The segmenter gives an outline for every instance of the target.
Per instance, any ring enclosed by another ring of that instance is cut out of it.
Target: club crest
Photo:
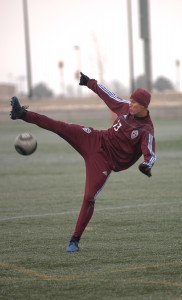
[[[138,135],[138,130],[133,130],[131,134],[131,139],[133,139],[137,137]]]
[[[85,132],[89,134],[90,132],[91,134],[91,129],[86,127],[82,128]]]

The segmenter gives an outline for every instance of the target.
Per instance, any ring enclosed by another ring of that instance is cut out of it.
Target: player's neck
[[[146,110],[148,109],[144,110],[135,114],[134,116],[138,118],[145,118],[148,114],[148,110]]]

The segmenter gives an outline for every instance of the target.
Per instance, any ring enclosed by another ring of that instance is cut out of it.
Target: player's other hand
[[[147,176],[150,177],[152,176],[151,171],[151,169],[148,165],[141,163],[138,168],[139,168],[140,171]]]
[[[79,85],[87,86],[88,81],[89,79],[89,77],[85,75],[81,72],[80,73],[80,80]]]

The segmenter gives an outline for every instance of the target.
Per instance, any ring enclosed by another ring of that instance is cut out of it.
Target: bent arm
[[[95,79],[89,79],[87,85],[89,89],[90,89],[98,95],[106,104],[109,108],[111,110],[118,115],[119,115],[123,107],[123,105],[129,105],[129,101],[127,100],[122,99],[118,97],[113,93],[111,92],[106,88],[100,84],[99,85]]]
[[[147,176],[150,177],[152,176],[151,169],[154,164],[156,160],[155,149],[155,140],[152,134],[148,132],[147,135],[146,133],[144,138],[143,138],[141,147],[144,158],[144,162],[140,164],[138,168],[139,168],[140,171]]]
[[[147,167],[152,168],[156,160],[155,149],[155,140],[154,136],[150,133],[146,133],[143,139],[141,147],[142,152],[144,157],[144,161],[143,164],[149,166]]]

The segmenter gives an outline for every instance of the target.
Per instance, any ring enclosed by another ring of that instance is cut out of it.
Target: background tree
[[[153,89],[160,92],[162,91],[169,90],[174,90],[174,86],[172,82],[167,78],[163,76],[159,76],[152,85]],[[138,76],[135,81],[135,88],[136,88],[140,87],[145,89],[146,87],[146,78],[144,74],[139,76]]]
[[[140,75],[136,78],[135,83],[135,88],[140,88],[138,87],[143,88],[145,89],[146,87],[146,77],[143,73],[142,75]]]
[[[118,97],[122,97],[126,95],[128,95],[129,91],[122,83],[117,80],[113,80],[112,82],[111,80],[111,83],[107,85],[111,91],[117,95]]]
[[[163,76],[161,76],[157,78],[153,85],[153,88],[157,91],[173,90],[174,90],[174,87],[172,82],[167,78]]]
[[[44,83],[40,83],[36,85],[33,88],[33,96],[39,98],[49,98],[54,96],[54,94],[52,90],[48,88],[46,84]]]

